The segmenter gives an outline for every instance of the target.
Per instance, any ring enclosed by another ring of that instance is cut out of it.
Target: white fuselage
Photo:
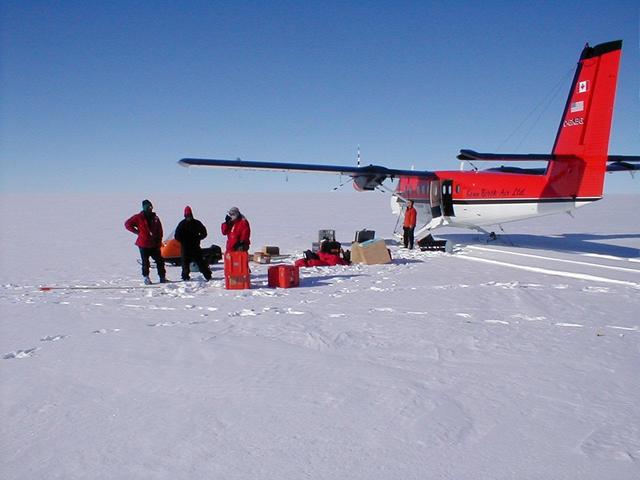
[[[588,204],[593,201],[577,201],[570,199],[563,199],[556,201],[533,199],[525,201],[510,202],[508,198],[503,200],[497,199],[490,202],[453,202],[453,216],[439,215],[434,217],[431,205],[426,201],[417,201],[414,205],[417,211],[417,218],[416,239],[426,235],[433,229],[444,226],[455,227],[486,231],[485,227],[547,215],[569,212]],[[391,207],[393,214],[399,215],[403,213],[404,202],[392,196]]]

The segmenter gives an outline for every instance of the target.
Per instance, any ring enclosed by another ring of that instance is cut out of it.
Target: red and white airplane
[[[416,229],[415,236],[418,240],[437,227],[445,226],[469,228],[488,233],[485,227],[540,216],[569,211],[602,199],[605,173],[611,172],[640,170],[640,156],[608,155],[608,149],[622,41],[613,41],[592,47],[587,44],[581,54],[552,150],[550,154],[506,154],[480,153],[470,150],[461,150],[458,159],[471,161],[546,162],[546,168],[523,168],[512,166],[504,166],[482,170],[425,171],[392,169],[380,166],[311,165],[294,163],[184,158],[178,163],[185,166],[340,174],[350,176],[356,189],[360,191],[373,190],[381,186],[386,179],[399,179],[391,200],[393,213],[400,214],[407,200],[415,200],[420,228]]]

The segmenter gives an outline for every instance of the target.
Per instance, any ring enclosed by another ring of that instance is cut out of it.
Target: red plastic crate
[[[278,266],[273,266],[268,269],[268,286],[274,288],[278,287],[281,288],[290,288],[299,286],[299,268],[292,265],[276,265]]]
[[[229,275],[225,275],[225,288],[230,290],[243,289],[251,289],[250,275],[246,275],[234,276]]]
[[[230,276],[240,276],[249,275],[249,257],[246,251],[235,251],[231,252],[226,252],[224,256],[224,269],[225,277]]]
[[[249,265],[249,257],[246,251],[240,252],[226,252],[224,256],[225,289],[251,289]]]

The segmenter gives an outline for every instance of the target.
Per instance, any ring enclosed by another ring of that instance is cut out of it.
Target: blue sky
[[[639,11],[637,1],[525,2],[508,1],[384,2],[176,2],[4,1],[1,8],[1,152],[0,191],[140,192],[143,197],[166,191],[328,191],[339,182],[336,177],[297,174],[253,173],[181,168],[175,162],[184,156],[317,163],[355,163],[357,144],[361,146],[363,162],[399,168],[457,169],[455,156],[460,148],[521,153],[548,153],[551,147],[578,56],[583,46],[623,38],[624,45],[610,150],[611,154],[640,154],[640,103]],[[620,174],[607,176],[607,192],[640,192],[640,178]],[[511,135],[526,117],[525,125]]]

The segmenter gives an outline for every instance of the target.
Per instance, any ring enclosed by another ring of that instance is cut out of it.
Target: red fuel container
[[[239,289],[251,289],[250,275],[233,276],[225,275],[225,288],[230,290]]]
[[[229,252],[225,253],[224,260],[225,284],[225,289],[247,289],[251,287],[250,280],[250,276],[248,258],[248,253],[244,251],[240,252]]]
[[[226,252],[224,258],[224,269],[225,275],[238,276],[249,274],[249,261],[248,252],[243,251]]]
[[[290,288],[299,286],[299,268],[292,265],[276,265],[278,266],[273,266],[268,269],[268,286],[274,288]]]

